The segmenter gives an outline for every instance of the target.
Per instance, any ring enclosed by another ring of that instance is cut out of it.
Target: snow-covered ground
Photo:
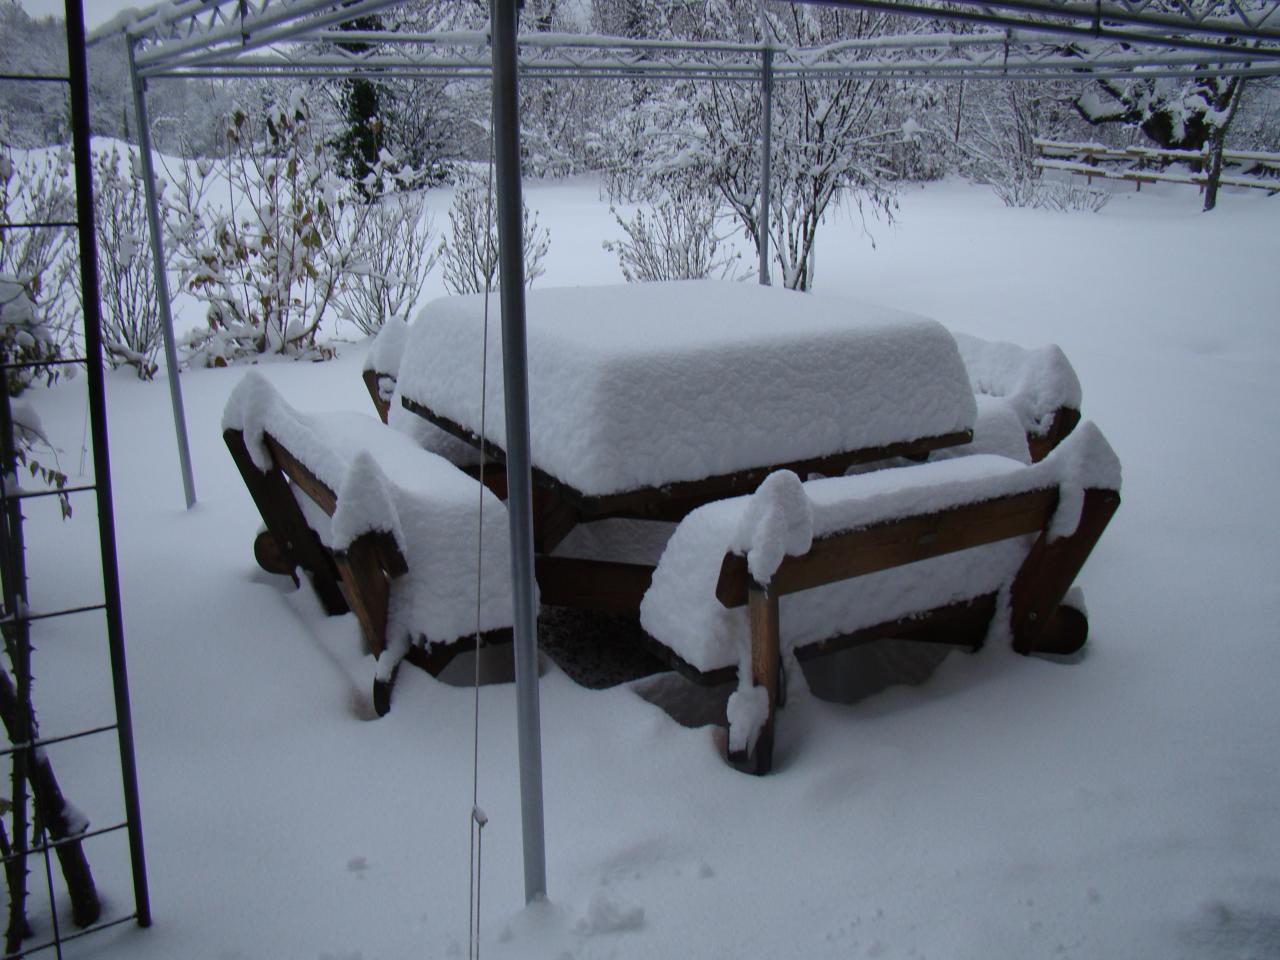
[[[1100,424],[1125,464],[1124,504],[1082,575],[1093,633],[1085,657],[1068,665],[989,647],[974,657],[953,652],[929,679],[843,706],[795,692],[781,719],[774,775],[754,780],[726,767],[711,729],[683,727],[627,687],[588,692],[551,668],[541,686],[550,904],[524,911],[512,686],[482,688],[479,801],[485,812],[481,950],[486,957],[1262,958],[1280,956],[1280,636],[1280,521],[1276,512],[1280,199],[1228,192],[1209,216],[1187,187],[1122,193],[1098,215],[1004,209],[987,190],[949,181],[904,192],[898,226],[877,228],[873,251],[854,217],[837,213],[819,240],[817,288],[928,315],[955,329],[1030,346],[1059,342],[1081,376],[1086,414]],[[256,569],[249,547],[259,520],[219,436],[221,409],[242,368],[183,375],[200,504],[184,511],[165,388],[113,374],[108,383],[117,523],[154,928],[121,927],[77,943],[69,955],[112,958],[386,958],[463,956],[467,949],[468,828],[471,805],[471,692],[404,670],[390,716],[372,722],[355,617],[325,619],[314,597]],[[620,273],[599,242],[619,232],[590,179],[530,185],[526,193],[553,241],[542,286],[616,281]],[[110,711],[100,628],[89,620],[36,633],[44,734],[99,721]],[[51,504],[32,504],[28,536],[34,605],[79,602],[97,589],[90,502],[64,525]],[[371,409],[359,375],[366,344],[348,344],[332,363],[268,363],[259,368],[300,409]],[[51,751],[67,792],[101,826],[119,817],[112,754],[79,742]],[[84,395],[75,381],[35,395],[45,423],[74,473],[85,422]],[[118,834],[88,844],[108,905],[130,907],[124,840]]]

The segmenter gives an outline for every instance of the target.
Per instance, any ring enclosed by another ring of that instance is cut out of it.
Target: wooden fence
[[[1033,162],[1039,168],[1086,176],[1090,183],[1094,177],[1130,181],[1140,190],[1142,183],[1166,182],[1196,185],[1203,191],[1208,180],[1209,151],[1162,149],[1140,146],[1114,148],[1096,143],[1060,142],[1037,138],[1034,142],[1037,154]],[[1219,182],[1224,185],[1265,189],[1271,194],[1280,192],[1280,154],[1251,151],[1223,150],[1224,171]]]

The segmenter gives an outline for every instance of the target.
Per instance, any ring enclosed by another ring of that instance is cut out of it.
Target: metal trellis
[[[28,937],[15,933],[3,960],[53,950],[59,958],[68,941],[132,921],[143,927],[151,922],[127,676],[108,449],[90,147],[90,129],[84,21],[80,0],[66,0],[68,71],[67,75],[5,75],[5,81],[64,84],[69,92],[73,139],[75,211],[74,219],[0,223],[0,230],[73,229],[79,242],[79,269],[84,313],[83,356],[46,360],[5,357],[0,367],[6,378],[18,373],[82,366],[85,372],[93,455],[93,483],[25,491],[18,486],[15,419],[7,386],[0,393],[0,464],[7,479],[0,487],[0,573],[4,588],[0,624],[12,674],[0,676],[0,692],[10,745],[0,752],[14,762],[13,791],[3,860],[12,900],[27,901],[26,864],[33,854],[43,860],[42,880],[49,900]],[[114,720],[41,738],[33,698],[32,637],[56,621],[74,617],[102,617],[110,666]],[[31,609],[23,505],[43,498],[94,494],[103,598],[53,609]],[[119,756],[124,819],[92,828],[66,804],[46,751],[51,746],[79,741],[91,744],[114,733]],[[82,842],[115,833],[127,835],[133,890],[133,912],[109,912],[119,897],[107,896],[105,909],[97,896]],[[74,930],[60,914],[53,859],[65,878]]]

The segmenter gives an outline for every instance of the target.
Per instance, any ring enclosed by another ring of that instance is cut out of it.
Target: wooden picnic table
[[[885,308],[742,283],[685,281],[529,291],[526,299],[532,460],[536,485],[545,492],[541,547],[547,550],[577,522],[616,516],[677,520],[705,502],[751,491],[773,470],[839,475],[853,465],[897,457],[923,459],[930,451],[970,441],[976,408],[964,366],[951,335],[935,321]],[[430,306],[413,326],[399,374],[403,405],[448,433],[475,444],[501,464],[505,435],[500,346],[495,328],[490,334],[483,434],[479,375],[484,329],[483,296],[444,299]]]

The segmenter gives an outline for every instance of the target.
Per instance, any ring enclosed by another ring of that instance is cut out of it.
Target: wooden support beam
[[[334,558],[349,605],[360,623],[368,652],[378,657],[385,651],[391,581],[407,572],[407,565],[394,540],[389,535],[371,532],[355,539],[345,551],[335,552]]]
[[[1078,424],[1081,418],[1080,411],[1070,407],[1062,406],[1053,413],[1048,426],[1042,434],[1027,434],[1028,448],[1033,462],[1040,462],[1067,437]]]
[[[288,478],[298,486],[301,491],[331,516],[336,511],[337,499],[336,492],[323,482],[291,452],[269,434],[264,434],[264,441],[274,461]]]
[[[786,557],[770,581],[770,592],[779,596],[1044,529],[1053,514],[1059,496],[1056,487],[987,500],[942,511],[891,520],[814,541],[808,554]],[[724,559],[715,594],[725,607],[743,606],[747,601],[751,579],[745,555],[727,554]]]
[[[1111,490],[1087,489],[1079,522],[1075,533],[1050,542],[1046,531],[1036,540],[1014,580],[1011,591],[1011,623],[1015,650],[1024,654],[1035,652],[1071,653],[1075,651],[1062,648],[1077,638],[1081,646],[1085,638],[1079,635],[1079,611],[1074,619],[1068,614],[1059,615],[1053,630],[1047,630],[1068,590],[1120,504],[1119,493]],[[1040,646],[1042,636],[1050,649]]]
[[[224,430],[224,441],[268,530],[292,569],[300,566],[310,574],[311,582],[326,612],[331,615],[346,613],[349,609],[339,586],[339,577],[330,554],[307,523],[284,475],[278,467],[264,472],[259,470],[249,453],[241,430]]]
[[[997,595],[993,593],[940,607],[909,617],[874,625],[798,648],[794,652],[798,661],[807,662],[837,652],[883,639],[896,639],[959,646],[975,651],[982,646],[996,609]]]
[[[388,422],[390,403],[382,398],[380,388],[380,381],[387,376],[371,369],[365,369],[362,375],[363,381],[379,416],[384,424]]]
[[[971,430],[951,433],[801,460],[783,462],[709,478],[599,496],[588,495],[536,468],[532,472],[537,486],[556,490],[585,519],[603,519],[609,517],[628,517],[642,519],[679,520],[696,507],[718,499],[752,493],[769,474],[778,470],[790,470],[803,477],[815,474],[839,476],[855,465],[902,457],[915,458],[926,457],[930,451],[969,443],[973,439]],[[483,442],[470,430],[403,396],[403,406],[445,431],[475,446],[496,462],[505,462],[505,454],[501,447],[487,440]]]
[[[751,653],[752,686],[762,687],[767,692],[768,704],[767,716],[750,748],[728,752],[728,761],[738,770],[755,775],[764,775],[771,771],[776,713],[779,704],[780,658],[780,631],[778,597],[769,588],[752,582],[749,589],[748,612]]]
[[[501,645],[510,644],[513,640],[513,632],[511,628],[500,628],[481,633],[478,645],[475,636],[462,637],[450,644],[429,643],[412,645],[405,659],[434,677],[438,677],[456,657],[464,653]]]
[[[550,554],[579,523],[579,513],[554,491],[542,490],[533,490],[534,519],[534,550],[540,554]]]
[[[619,614],[638,614],[640,603],[651,582],[653,566],[540,555],[535,558],[535,571],[542,603]]]

